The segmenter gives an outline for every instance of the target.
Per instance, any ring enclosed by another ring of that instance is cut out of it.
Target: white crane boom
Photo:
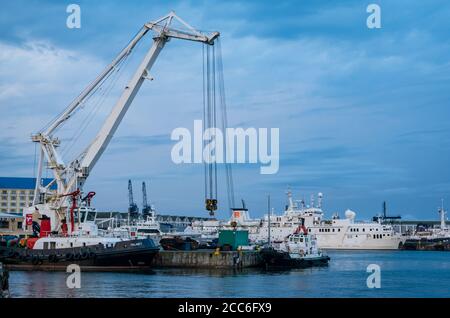
[[[153,22],[148,22],[119,54],[85,90],[67,107],[65,111],[52,122],[48,128],[33,136],[32,141],[40,143],[41,148],[34,200],[33,205],[37,204],[40,199],[40,194],[45,193],[52,184],[56,182],[58,196],[52,200],[53,207],[57,209],[65,205],[69,197],[62,195],[82,188],[89,174],[105,150],[145,79],[148,78],[149,72],[167,41],[171,38],[200,42],[211,45],[220,34],[216,32],[206,35],[196,30],[177,16],[173,11],[166,16]],[[140,64],[96,136],[84,152],[80,155],[67,166],[57,152],[59,140],[53,137],[55,130],[68,120],[98,86],[133,49],[149,30],[154,31],[153,44]],[[54,179],[51,184],[45,187],[40,185],[42,174],[42,167],[44,163],[44,155],[54,173]],[[170,28],[174,19],[186,27],[187,31]]]

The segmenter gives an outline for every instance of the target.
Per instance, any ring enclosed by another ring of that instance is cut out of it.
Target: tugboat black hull
[[[320,266],[327,266],[330,260],[329,256],[321,255],[316,257],[302,258],[291,258],[289,254],[285,252],[276,251],[272,249],[261,250],[261,256],[263,260],[264,266],[269,269],[283,269],[300,268],[304,268]]]
[[[159,248],[155,246],[152,240],[148,239],[117,242],[114,247],[105,247],[102,245],[62,249],[32,250],[20,248],[14,248],[0,247],[0,261],[11,269],[34,270],[66,270],[67,266],[73,264],[79,265],[81,269],[106,271],[111,270],[135,270],[141,268],[150,268],[154,256],[158,253]]]

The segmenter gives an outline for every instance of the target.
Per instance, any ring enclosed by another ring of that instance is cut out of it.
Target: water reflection
[[[211,298],[218,297],[449,297],[450,275],[449,267],[450,261],[450,252],[425,252],[403,251],[399,252],[377,251],[328,251],[331,258],[329,266],[301,269],[284,270],[244,269],[203,269],[187,268],[157,269],[144,273],[81,273],[81,289],[67,289],[66,280],[69,274],[62,272],[10,272],[10,291],[13,297],[207,297]],[[366,266],[373,263],[381,265],[382,289],[368,289],[366,285],[367,273]]]

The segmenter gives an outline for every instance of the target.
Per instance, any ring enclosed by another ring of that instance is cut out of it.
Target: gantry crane
[[[142,182],[142,191],[143,203],[142,214],[144,219],[145,219],[149,216],[152,216],[152,209],[151,205],[148,204],[146,187],[146,183],[144,182]]]
[[[133,219],[137,218],[139,214],[139,209],[136,203],[134,202],[133,195],[132,183],[130,179],[128,182],[128,188],[129,206],[128,210],[129,216],[132,220]]]
[[[198,31],[177,16],[173,11],[169,14],[153,22],[146,23],[128,44],[119,54],[101,73],[49,126],[32,136],[32,140],[40,146],[35,192],[32,206],[24,210],[24,214],[32,213],[36,207],[51,218],[52,229],[58,228],[61,219],[65,218],[69,221],[70,217],[68,211],[69,203],[68,194],[78,190],[82,191],[84,185],[89,175],[108,145],[145,79],[150,79],[150,71],[162,49],[171,38],[199,42],[208,46],[213,45],[215,40],[220,36],[219,32],[214,32],[207,34]],[[60,141],[55,134],[64,122],[68,121],[77,110],[82,107],[84,102],[91,94],[95,93],[96,89],[133,50],[149,31],[153,31],[153,44],[148,51],[132,77],[123,90],[120,97],[96,136],[84,151],[69,163],[65,163],[58,152]],[[53,180],[45,186],[41,185],[42,172],[45,160],[53,173]],[[174,20],[183,26],[186,30],[173,29]],[[56,196],[49,190],[56,183]]]

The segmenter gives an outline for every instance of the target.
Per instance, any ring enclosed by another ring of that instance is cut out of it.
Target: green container
[[[231,247],[232,250],[236,250],[240,246],[247,246],[248,244],[248,231],[242,230],[220,230],[219,233],[219,238],[218,243],[219,247],[223,247],[227,245]]]

